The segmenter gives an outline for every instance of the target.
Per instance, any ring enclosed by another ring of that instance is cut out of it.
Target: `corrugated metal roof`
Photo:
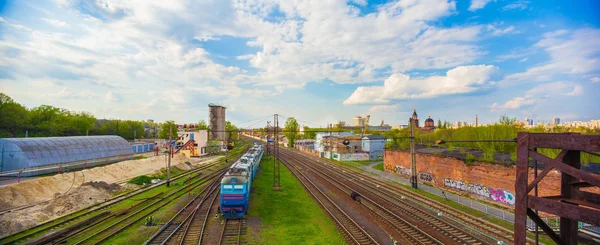
[[[2,147],[0,155],[2,171],[18,170],[19,169],[40,167],[46,165],[92,160],[96,159],[133,154],[130,144],[120,136],[73,136],[71,137],[51,137],[29,138],[6,138],[0,139]]]

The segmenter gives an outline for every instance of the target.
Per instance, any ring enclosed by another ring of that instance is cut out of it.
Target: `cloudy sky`
[[[208,117],[207,104],[212,102],[228,106],[227,118],[243,127],[250,126],[246,121],[276,113],[301,119],[301,124],[313,126],[341,120],[350,122],[353,116],[371,114],[371,124],[379,124],[381,120],[393,125],[404,124],[414,107],[422,118],[472,122],[477,113],[483,123],[495,121],[504,114],[523,120],[528,117],[549,122],[555,115],[565,121],[600,119],[600,1],[578,1],[468,0],[464,1],[430,0],[371,1],[361,0],[325,0],[313,1],[291,0],[124,1],[108,0],[0,1],[0,90],[30,108],[44,104],[81,111],[89,111],[99,118],[174,120],[181,123],[197,122]]]

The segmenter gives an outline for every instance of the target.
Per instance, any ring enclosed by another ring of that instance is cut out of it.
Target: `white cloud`
[[[7,22],[4,18],[0,16],[0,23],[6,23]]]
[[[507,5],[503,7],[504,12],[505,11],[512,10],[525,10],[530,2],[528,1],[523,0],[519,0],[515,2]]]
[[[51,94],[47,94],[51,97],[59,99],[69,99],[82,100],[86,100],[90,99],[95,95],[91,93],[86,91],[84,91],[76,92],[70,89],[65,87],[60,91],[56,93]],[[48,84],[43,84],[46,85]]]
[[[583,87],[581,85],[577,84],[576,84],[572,91],[568,93],[567,93],[564,95],[571,96],[577,96],[583,94]]]
[[[493,24],[488,24],[486,28],[489,32],[490,31],[493,36],[499,36],[507,34],[519,33],[516,31],[514,26],[509,26],[503,29],[502,28],[498,28],[497,25]]]
[[[485,7],[488,3],[492,1],[493,0],[471,0],[471,3],[468,9],[469,11],[473,11],[473,12],[479,9],[481,9]]]
[[[106,101],[113,102],[121,102],[123,100],[122,98],[119,94],[115,93],[111,90],[109,90],[106,95],[105,98]]]
[[[590,80],[594,83],[600,83],[600,77],[595,77]]]
[[[358,87],[350,97],[344,101],[344,105],[357,104],[378,104],[387,103],[394,99],[421,98],[430,98],[447,94],[457,94],[473,92],[491,85],[489,78],[499,68],[489,65],[479,65],[475,66],[460,66],[448,71],[445,76],[433,76],[423,79],[411,79],[410,76],[400,73],[394,74],[384,81],[384,86]]]
[[[568,31],[563,29],[559,30],[558,30],[551,32],[547,32],[543,34],[543,37],[546,38],[550,38],[562,36],[568,33]]]
[[[58,20],[45,18],[41,18],[43,21],[47,23],[56,27],[67,27],[70,25],[65,22]]]
[[[534,47],[543,49],[549,54],[551,58],[549,62],[528,68],[525,72],[516,73],[505,76],[500,84],[504,86],[514,85],[523,81],[527,82],[536,81],[548,81],[559,75],[570,74],[584,74],[600,70],[600,60],[597,58],[600,54],[600,45],[598,45],[596,40],[600,40],[600,29],[581,29],[573,32],[570,36],[566,37],[563,35],[557,38],[555,32],[545,34],[553,37],[545,37],[534,45]]]
[[[387,112],[394,112],[399,110],[400,109],[400,105],[396,104],[391,104],[393,105],[376,105],[370,108],[369,111],[372,112],[376,112],[380,111]]]
[[[567,82],[554,82],[552,83],[541,84],[530,89],[526,91],[523,97],[516,97],[508,101],[503,104],[494,103],[490,106],[492,111],[498,111],[510,109],[518,109],[524,106],[542,103],[546,99],[554,100],[560,98],[560,96],[577,96],[583,94],[583,87],[579,84]]]
[[[533,104],[535,100],[531,99],[527,99],[522,97],[516,97],[500,105],[496,103],[493,103],[491,107],[492,111],[498,111],[510,109],[518,109],[524,106]]]
[[[518,61],[519,63],[524,62],[528,60],[528,57],[526,57]]]
[[[351,0],[351,2],[353,2],[357,4],[358,5],[362,6],[366,6],[368,4],[367,1],[368,0]]]

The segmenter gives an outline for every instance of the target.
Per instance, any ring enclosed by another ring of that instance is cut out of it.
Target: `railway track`
[[[300,170],[291,167],[289,163],[285,160],[281,161],[289,168],[292,173],[300,182],[309,193],[325,211],[335,224],[343,233],[344,237],[349,244],[379,244],[373,237],[358,224],[340,207],[323,192],[318,188],[316,184],[309,179]]]
[[[8,236],[0,240],[0,244],[19,244],[23,243],[44,244],[43,241],[54,241],[70,239],[83,232],[97,232],[93,227],[101,223],[111,222],[122,217],[126,213],[138,212],[136,208],[141,208],[143,202],[147,202],[149,199],[140,199],[141,202],[133,205],[125,209],[116,211],[110,209],[114,206],[119,204],[123,201],[133,199],[138,195],[144,193],[164,184],[165,180],[147,187],[125,194],[117,196],[109,200],[75,212],[64,218],[60,218],[44,223],[25,231]],[[202,175],[202,171],[216,167],[224,163],[224,159],[209,164],[203,165],[200,167],[186,172],[171,178],[171,182],[174,183],[179,180],[188,176],[192,177],[193,183],[190,183],[190,187],[196,188],[201,184],[205,184],[205,178],[195,178]],[[175,194],[179,197],[187,191],[188,186],[182,186],[175,192],[170,194]],[[108,215],[92,221],[88,220],[108,211]],[[123,230],[136,222],[134,222],[121,229],[116,228],[111,230]],[[40,236],[48,233],[52,232],[51,234],[43,237]],[[243,154],[240,153],[235,155],[237,158]],[[162,200],[168,197],[156,197]],[[115,232],[108,237],[110,237],[119,232]],[[55,236],[58,232],[62,236]],[[54,239],[48,239],[54,237]]]
[[[179,190],[159,199],[149,203],[137,209],[133,212],[129,213],[124,217],[117,217],[114,219],[106,220],[94,226],[76,232],[71,236],[63,240],[69,244],[99,244],[109,239],[115,235],[141,220],[153,214],[161,208],[171,203],[187,193],[189,189],[185,186],[182,186]],[[206,176],[206,177],[191,184],[190,189],[202,188],[209,181],[219,178],[220,175],[226,171],[227,167],[225,167],[216,172]]]
[[[482,227],[465,227],[464,223],[455,222],[445,217],[443,213],[417,205],[402,198],[398,198],[396,194],[390,193],[386,190],[382,190],[382,186],[388,185],[387,183],[373,184],[365,180],[369,178],[357,172],[349,171],[340,167],[334,169],[330,166],[324,166],[320,164],[307,164],[316,161],[304,155],[285,150],[280,152],[282,156],[303,167],[310,170],[324,180],[346,194],[354,192],[360,193],[363,206],[382,220],[405,233],[403,237],[412,243],[419,244],[440,244],[440,240],[457,244],[494,244],[508,240],[505,235],[501,241],[482,232],[477,229]],[[422,227],[429,227],[428,232],[423,232]]]
[[[220,238],[218,244],[225,245],[230,245],[234,244],[239,245],[241,244],[241,236],[245,234],[245,219],[225,219],[224,221],[225,223],[222,230]]]
[[[183,208],[157,232],[143,244],[201,244],[206,224],[212,208],[219,193],[221,175],[215,180]]]

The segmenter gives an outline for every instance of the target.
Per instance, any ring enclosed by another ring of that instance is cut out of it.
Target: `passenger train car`
[[[224,176],[221,181],[220,194],[220,210],[224,218],[229,219],[243,218],[247,211],[250,195],[253,180],[256,176],[260,162],[264,152],[264,146],[256,142],[241,158],[232,165]]]

